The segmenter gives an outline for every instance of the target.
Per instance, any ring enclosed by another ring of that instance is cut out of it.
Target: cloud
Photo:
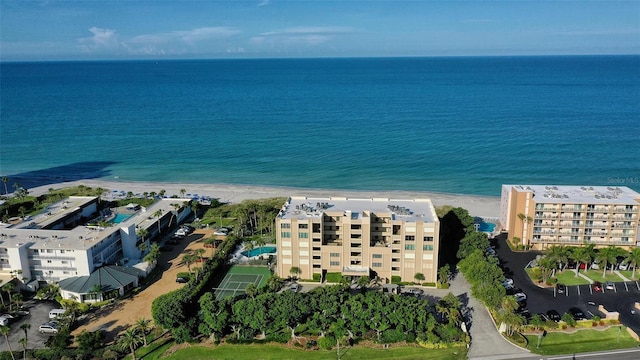
[[[354,30],[348,27],[342,27],[330,26],[328,27],[294,27],[278,31],[264,32],[251,38],[251,42],[258,44],[263,43],[293,45],[305,44],[313,46],[328,42],[338,36],[355,32]]]
[[[116,30],[99,28],[95,26],[87,30],[89,30],[94,36],[77,39],[81,48],[87,51],[91,51],[112,50],[117,49],[119,45],[117,37]]]
[[[180,42],[188,44],[193,44],[197,42],[217,39],[228,38],[241,32],[236,29],[228,27],[202,27],[196,29],[181,31],[174,31],[162,33],[138,35],[129,40],[128,43],[135,44],[165,44],[175,42]]]
[[[262,1],[258,3],[257,7],[260,7],[265,6],[270,4],[270,0],[262,0]]]

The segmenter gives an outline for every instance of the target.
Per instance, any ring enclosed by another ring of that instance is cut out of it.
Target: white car
[[[620,270],[624,271],[629,270],[629,263],[627,262],[622,262],[619,266],[619,270]]]
[[[2,316],[0,316],[0,326],[5,326],[9,324],[9,318]]]
[[[217,229],[214,233],[214,235],[225,236],[229,235],[228,234],[228,230],[226,229],[220,228],[222,229]]]
[[[517,302],[521,302],[526,301],[527,297],[526,294],[522,293],[517,293],[513,296],[515,297]]]
[[[179,229],[175,232],[176,237],[177,236],[185,236],[187,235],[187,231],[186,233],[185,229],[181,228]]]
[[[55,334],[59,332],[59,325],[53,322],[49,322],[49,323],[42,324],[38,329],[40,333],[48,333]]]
[[[515,288],[514,287],[514,283],[512,279],[508,278],[506,278],[503,282],[503,286],[507,289]]]

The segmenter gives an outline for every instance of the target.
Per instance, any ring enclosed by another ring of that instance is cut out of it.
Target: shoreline
[[[37,196],[47,193],[50,188],[54,189],[82,185],[94,188],[103,188],[110,191],[114,190],[137,193],[165,190],[167,196],[180,195],[180,190],[184,189],[186,193],[215,198],[222,202],[238,203],[244,200],[277,197],[304,196],[311,197],[325,197],[338,196],[352,198],[367,198],[380,197],[400,199],[425,198],[430,199],[434,206],[448,205],[465,208],[474,216],[499,218],[500,197],[429,192],[397,190],[351,190],[329,189],[284,187],[248,185],[218,184],[213,183],[205,184],[122,181],[116,181],[101,179],[83,179],[28,188],[29,193]]]

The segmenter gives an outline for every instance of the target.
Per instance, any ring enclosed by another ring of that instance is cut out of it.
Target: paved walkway
[[[622,280],[626,282],[627,281],[633,281],[627,278],[621,273],[617,270],[615,270],[614,273],[619,276]]]
[[[578,275],[579,276],[584,279],[588,281],[590,285],[594,283],[594,281],[585,275],[581,272],[579,272]]]
[[[470,309],[470,324],[469,329],[472,340],[468,355],[468,359],[487,360],[514,359],[539,359],[540,356],[531,353],[512,344],[503,338],[499,333],[486,307],[477,300],[471,297],[470,285],[462,275],[458,274],[452,282],[450,287],[451,292],[458,296],[462,295],[468,299],[467,307]]]

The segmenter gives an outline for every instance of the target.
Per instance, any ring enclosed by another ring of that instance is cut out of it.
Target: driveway
[[[538,255],[542,252],[512,252],[507,244],[505,236],[499,236],[495,242],[496,251],[505,272],[505,276],[512,278],[516,287],[521,289],[527,296],[527,308],[531,314],[544,313],[552,309],[562,314],[572,307],[579,307],[590,319],[594,314],[604,318],[604,314],[600,313],[597,308],[601,303],[609,311],[619,311],[621,323],[633,329],[636,333],[640,334],[640,311],[633,311],[634,302],[640,302],[640,284],[634,281],[626,282],[622,281],[615,283],[615,290],[609,290],[605,289],[604,293],[593,293],[590,285],[568,286],[565,294],[556,294],[553,287],[542,288],[534,284],[524,270],[525,266]],[[588,304],[592,301],[596,306]]]
[[[106,331],[107,341],[113,340],[117,334],[134,325],[137,320],[143,318],[152,320],[151,307],[153,300],[159,296],[185,286],[175,282],[178,272],[188,272],[187,265],[182,262],[182,255],[204,247],[203,239],[213,236],[213,229],[199,229],[180,241],[178,245],[170,245],[171,251],[162,252],[158,260],[158,266],[164,271],[147,286],[137,293],[129,298],[116,300],[112,305],[108,305],[79,322],[79,327],[71,334],[78,335],[82,330],[93,331],[100,329]],[[206,252],[204,256],[209,258],[214,249],[205,248]],[[200,266],[192,264],[191,267]]]

